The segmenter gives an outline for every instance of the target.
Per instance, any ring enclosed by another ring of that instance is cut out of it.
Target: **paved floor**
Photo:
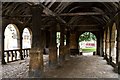
[[[56,69],[52,69],[48,68],[49,67],[45,64],[46,66],[44,70],[44,77],[47,78],[118,78],[118,74],[113,72],[113,67],[112,67],[106,63],[106,62],[102,57],[87,55],[89,56],[85,55],[82,55],[84,56],[80,56],[72,57],[68,60],[65,61],[62,66],[57,67]],[[25,59],[25,60],[20,61],[7,64],[8,65],[3,65],[2,68],[2,73],[3,71],[2,77],[5,78],[26,78],[28,77],[29,63],[29,59]],[[45,60],[47,64],[47,62],[48,56],[45,56],[46,60]]]

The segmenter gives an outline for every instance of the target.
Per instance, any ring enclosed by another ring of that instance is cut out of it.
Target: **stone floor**
[[[69,57],[71,58],[67,60],[62,64],[64,65],[59,65],[58,67],[54,69],[52,68],[53,69],[48,68],[47,64],[48,56],[44,56],[45,60],[44,58],[45,63],[44,76],[46,78],[118,78],[118,74],[113,72],[113,67],[107,64],[107,63],[102,57],[96,56],[86,55],[82,55],[84,56]],[[29,58],[24,60],[20,61],[22,60],[16,62],[10,63],[6,65],[3,65],[2,68],[2,77],[5,78],[26,78],[28,77],[29,63]]]

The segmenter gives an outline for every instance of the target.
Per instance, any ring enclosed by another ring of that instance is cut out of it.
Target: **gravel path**
[[[102,57],[94,56],[83,56],[85,55],[81,56],[72,57],[68,60],[65,61],[61,67],[61,65],[56,68],[57,69],[52,69],[48,68],[48,66],[47,64],[44,70],[44,77],[47,78],[118,78],[118,74],[113,72],[113,67],[112,67],[109,65],[107,63]],[[10,63],[6,65],[3,65],[2,67],[2,77],[5,78],[26,78],[28,77],[29,65],[29,59],[24,59],[26,60],[22,60],[15,62]],[[44,56],[46,57],[46,64],[47,62],[48,56]]]

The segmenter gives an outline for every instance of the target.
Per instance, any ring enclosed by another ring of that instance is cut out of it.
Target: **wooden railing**
[[[5,50],[4,53],[4,58],[6,63],[7,63],[19,60],[20,60],[22,55],[23,59],[24,59],[29,56],[29,54],[30,48],[26,48],[28,49],[21,49],[23,50],[18,49],[12,50]]]

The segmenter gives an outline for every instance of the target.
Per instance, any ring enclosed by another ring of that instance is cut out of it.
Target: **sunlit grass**
[[[90,47],[92,48],[82,48],[82,52],[92,52],[96,51],[96,48],[94,47]]]

